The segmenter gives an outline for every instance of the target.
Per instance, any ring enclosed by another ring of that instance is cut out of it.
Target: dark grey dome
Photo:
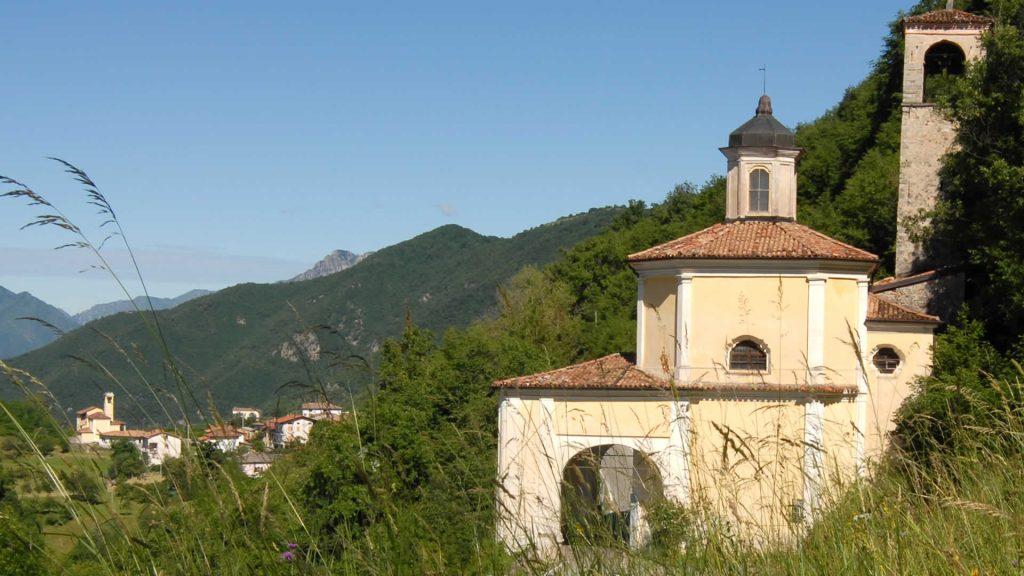
[[[759,100],[755,117],[745,123],[730,134],[729,139],[729,147],[742,147],[746,146],[757,147],[795,148],[795,134],[784,125],[773,117],[770,97],[762,95]]]

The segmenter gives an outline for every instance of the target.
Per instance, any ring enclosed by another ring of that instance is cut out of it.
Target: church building
[[[774,117],[770,98],[761,96],[754,117],[732,132],[722,152],[727,160],[726,221],[708,228],[628,256],[637,277],[636,354],[615,354],[552,371],[499,381],[498,496],[498,536],[513,551],[532,547],[549,556],[578,537],[584,541],[595,526],[637,546],[650,537],[645,516],[653,504],[666,499],[693,509],[696,519],[728,523],[740,537],[759,542],[792,541],[843,483],[863,474],[885,447],[895,411],[910,393],[913,380],[930,372],[932,339],[940,318],[899,302],[871,285],[879,257],[798,224],[796,163],[801,154],[792,132]],[[940,10],[907,26],[923,26],[941,43],[936,25],[981,34],[972,15],[953,10]],[[916,133],[912,142],[904,141],[902,154],[927,155],[934,141]],[[929,50],[908,44],[908,53]]]

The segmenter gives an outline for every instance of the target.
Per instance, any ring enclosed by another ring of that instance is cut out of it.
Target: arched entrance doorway
[[[564,543],[599,544],[615,541],[628,543],[633,548],[648,542],[649,531],[645,514],[650,505],[663,498],[663,481],[655,463],[643,452],[623,445],[611,444],[586,449],[573,456],[563,470],[561,489],[561,526]]]

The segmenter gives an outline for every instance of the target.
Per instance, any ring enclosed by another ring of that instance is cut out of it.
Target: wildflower
[[[289,562],[294,560],[294,555],[291,551],[287,551],[280,554],[280,559],[284,561]]]
[[[298,544],[296,543],[289,543],[288,542],[287,547],[290,550],[294,550],[298,548]]]

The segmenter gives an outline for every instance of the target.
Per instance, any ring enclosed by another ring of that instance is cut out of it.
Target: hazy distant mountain
[[[26,292],[16,294],[0,286],[0,358],[10,358],[37,348],[55,340],[59,336],[55,331],[39,322],[31,320],[19,320],[19,318],[37,318],[53,325],[63,331],[69,331],[77,327],[77,323],[64,311],[48,304]]]
[[[95,305],[86,310],[71,317],[79,326],[97,319],[121,312],[135,310],[131,300],[120,300],[112,302]],[[164,298],[154,297],[150,299],[154,309],[159,310],[169,309],[187,301],[212,293],[211,291],[197,289],[173,298]],[[135,305],[142,309],[147,309],[148,305],[145,296],[139,296],[134,299]]]
[[[298,281],[309,280],[329,275],[344,270],[353,266],[371,254],[372,252],[357,255],[351,252],[344,250],[335,250],[318,262],[310,269],[290,279],[291,282]]]

